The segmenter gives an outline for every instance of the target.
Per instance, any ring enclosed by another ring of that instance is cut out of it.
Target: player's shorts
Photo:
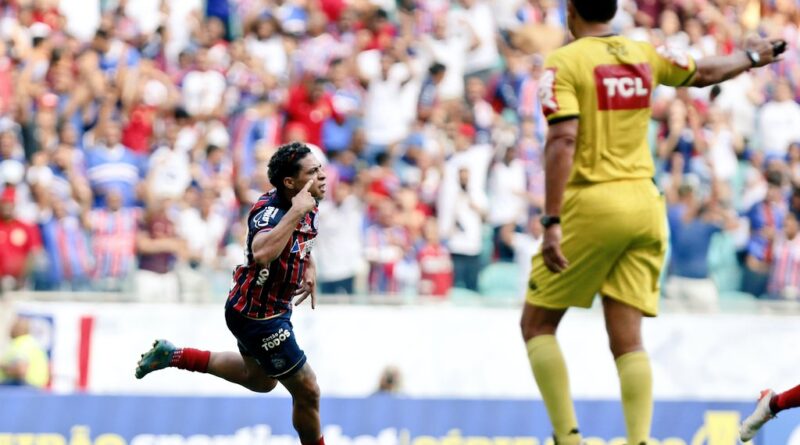
[[[557,275],[547,269],[540,253],[534,256],[526,299],[530,304],[551,309],[562,309],[570,307],[590,307],[597,293],[637,308],[646,316],[655,316],[658,310],[659,280],[668,242],[664,199],[652,181],[643,179],[608,182],[588,185],[568,186],[565,194],[561,218],[562,234],[561,251],[569,262],[568,268]]]
[[[297,343],[288,312],[272,318],[262,320],[249,318],[230,308],[226,308],[225,316],[228,328],[238,340],[238,347],[242,356],[249,356],[254,358],[269,376],[280,380],[289,378],[302,368],[306,361],[306,356]]]

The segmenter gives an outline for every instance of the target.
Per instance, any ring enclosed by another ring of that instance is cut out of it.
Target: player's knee
[[[533,319],[523,316],[523,317],[520,323],[520,328],[523,339],[526,342],[535,337],[542,335],[554,335],[558,325],[553,325],[541,323],[536,323]]]
[[[639,336],[632,335],[630,336],[610,336],[609,341],[610,349],[614,358],[617,358],[628,353],[638,351],[643,349],[643,345]]]
[[[310,406],[318,407],[321,396],[320,389],[315,379],[308,379],[303,386],[303,390],[300,395],[303,403]]]

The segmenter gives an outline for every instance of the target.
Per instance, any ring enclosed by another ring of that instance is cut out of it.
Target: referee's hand
[[[562,236],[561,228],[559,224],[555,224],[545,230],[542,246],[542,256],[546,267],[553,273],[559,273],[566,269],[569,265],[569,263],[562,253],[560,247]]]

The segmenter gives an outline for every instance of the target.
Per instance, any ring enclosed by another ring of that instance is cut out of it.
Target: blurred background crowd
[[[566,40],[564,0],[0,0],[0,278],[2,290],[121,291],[143,301],[220,301],[226,297],[232,267],[243,259],[244,219],[251,204],[269,187],[265,165],[281,142],[307,141],[324,161],[329,183],[315,252],[322,294],[472,295],[520,297],[542,232],[538,219],[544,199],[543,149],[547,128],[536,93],[545,55]],[[659,183],[668,201],[671,245],[664,287],[666,297],[700,309],[716,307],[720,298],[800,299],[800,89],[800,9],[792,0],[622,0],[613,26],[618,33],[700,56],[730,53],[747,33],[762,33],[789,42],[784,61],[705,90],[660,88],[654,92],[651,143]]]

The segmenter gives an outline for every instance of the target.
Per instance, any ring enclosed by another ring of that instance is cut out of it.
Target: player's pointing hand
[[[311,211],[316,207],[317,203],[316,199],[311,194],[309,190],[314,183],[314,179],[310,179],[304,186],[292,199],[292,206],[303,214],[305,214]]]

